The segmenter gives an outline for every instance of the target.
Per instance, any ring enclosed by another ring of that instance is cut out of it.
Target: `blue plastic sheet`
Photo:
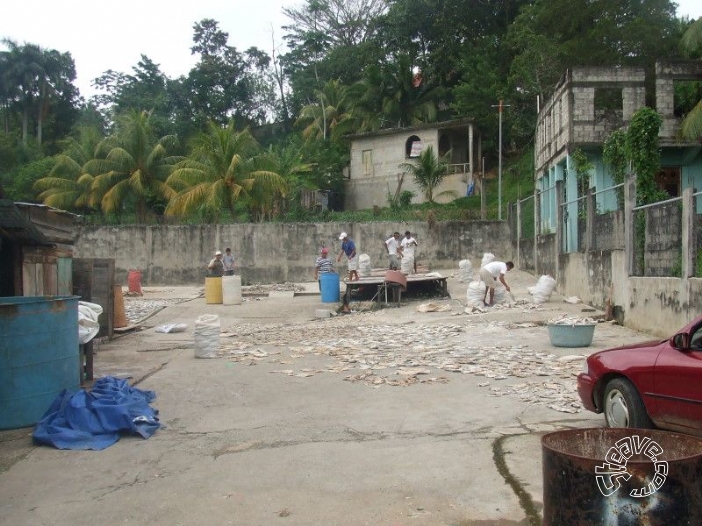
[[[149,405],[156,397],[154,392],[134,388],[125,380],[109,376],[96,380],[91,391],[82,390],[71,392],[65,390],[56,397],[51,406],[37,424],[33,434],[35,441],[61,449],[82,450],[102,450],[117,442],[123,433],[137,434],[148,439],[161,425],[158,420],[158,412]]]

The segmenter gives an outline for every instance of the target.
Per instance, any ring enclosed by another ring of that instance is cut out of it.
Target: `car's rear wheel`
[[[638,392],[631,382],[622,378],[616,378],[607,383],[604,393],[603,406],[606,421],[608,426],[614,428],[651,428],[653,425],[648,415],[645,407]]]

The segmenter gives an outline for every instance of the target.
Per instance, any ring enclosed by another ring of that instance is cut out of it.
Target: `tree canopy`
[[[106,57],[104,73],[93,81],[99,94],[89,100],[82,99],[75,85],[75,66],[70,53],[4,39],[0,57],[0,184],[15,197],[105,214],[130,213],[140,217],[165,213],[214,218],[216,207],[223,207],[232,218],[259,219],[294,209],[288,201],[302,188],[329,191],[338,196],[343,190],[343,168],[348,162],[348,135],[455,118],[471,118],[481,131],[488,167],[497,160],[497,102],[502,98],[509,108],[503,115],[503,150],[509,155],[531,148],[536,119],[536,100],[548,97],[567,68],[591,65],[638,65],[652,71],[656,58],[702,57],[701,22],[678,18],[671,0],[500,0],[495,2],[462,0],[302,0],[298,6],[282,9],[288,21],[283,33],[284,50],[272,39],[270,52],[257,48],[237,49],[215,19],[194,21],[190,53],[197,59],[187,75],[171,79],[145,53],[128,73],[112,70]],[[701,104],[690,110],[681,133],[694,140],[702,135]],[[21,168],[47,158],[52,160],[22,172]],[[241,142],[239,154],[224,148],[224,140],[230,149]],[[13,184],[21,172],[23,184]],[[206,150],[220,144],[222,151]],[[689,97],[700,101],[699,92]]]

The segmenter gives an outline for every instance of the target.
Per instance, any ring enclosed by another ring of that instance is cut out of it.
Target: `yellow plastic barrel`
[[[206,277],[205,286],[205,296],[206,304],[223,304],[222,283],[222,277]]]

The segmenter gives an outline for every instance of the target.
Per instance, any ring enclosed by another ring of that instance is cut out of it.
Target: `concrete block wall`
[[[383,242],[396,230],[402,233],[409,229],[418,240],[417,260],[435,269],[458,268],[458,262],[464,258],[481,259],[484,252],[491,252],[503,260],[513,259],[513,252],[507,223],[494,221],[449,221],[431,225],[425,222],[405,223],[317,223],[204,225],[196,226],[170,226],[80,227],[74,249],[74,256],[80,258],[114,258],[116,282],[125,284],[129,269],[141,269],[143,285],[183,285],[204,283],[206,268],[215,251],[230,247],[236,258],[236,266],[244,284],[307,281],[313,280],[313,266],[321,247],[326,246],[335,257],[340,251],[339,233],[345,230],[357,245],[359,254],[366,253],[370,256],[373,267],[385,267],[387,262]],[[339,271],[346,273],[343,259]]]
[[[597,250],[614,250],[623,248],[625,242],[624,231],[624,215],[623,211],[614,211],[601,214],[596,214],[593,220],[594,224],[593,246],[592,249]]]
[[[670,138],[674,137],[679,126],[679,121],[674,115],[674,82],[672,78],[657,78],[655,82],[656,90],[656,110],[659,114],[662,120],[661,127],[659,133],[660,137]]]
[[[539,176],[547,162],[556,155],[562,154],[571,140],[571,124],[572,112],[569,92],[566,84],[557,89],[553,96],[539,113],[537,127],[538,131],[535,138],[535,161],[537,177]]]
[[[638,86],[636,87],[624,87],[622,91],[623,99],[623,110],[622,117],[625,122],[630,122],[635,112],[645,105],[645,99],[646,95],[644,86]]]
[[[375,206],[388,207],[388,192],[391,196],[395,194],[402,172],[399,168],[395,173],[355,179],[345,181],[345,210],[364,210],[371,209]],[[467,174],[452,174],[445,177],[433,193],[435,202],[446,202],[465,195],[468,183]],[[405,174],[402,182],[401,191],[410,191],[414,193],[413,203],[422,203],[426,201],[423,191],[419,187],[411,174]],[[443,192],[452,192],[453,194],[438,196]]]
[[[670,204],[657,206],[646,209],[645,254],[645,263],[644,276],[672,276],[675,269],[680,270],[682,262],[681,255],[682,229],[682,214],[679,202]]]
[[[558,259],[558,251],[556,235],[553,234],[538,236],[536,240],[536,247],[537,257],[536,272],[540,275],[547,274],[555,277],[558,273],[557,265]]]

